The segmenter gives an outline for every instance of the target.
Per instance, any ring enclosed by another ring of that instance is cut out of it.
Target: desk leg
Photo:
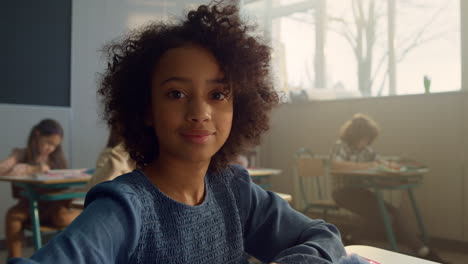
[[[42,245],[40,229],[40,224],[38,208],[38,201],[35,199],[30,197],[29,199],[30,203],[30,209],[31,221],[35,250],[41,249]]]
[[[386,234],[391,246],[393,251],[398,252],[397,244],[396,241],[392,227],[392,223],[391,222],[386,208],[384,202],[382,193],[380,190],[376,190],[376,192],[377,200],[381,215],[383,219],[386,231]]]
[[[426,245],[428,244],[428,235],[425,228],[422,218],[413,193],[412,189],[408,189],[408,194],[410,198],[411,204],[412,206],[417,219],[420,230],[423,236],[423,240]]]

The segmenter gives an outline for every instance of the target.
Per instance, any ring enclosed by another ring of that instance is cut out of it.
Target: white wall
[[[70,108],[62,107],[49,107],[33,106],[6,104],[0,104],[0,124],[2,124],[0,144],[0,159],[2,159],[10,154],[11,150],[18,147],[25,147],[27,143],[27,139],[30,129],[42,119],[47,118],[52,118],[58,121],[63,126],[65,138],[64,139],[63,146],[66,157],[70,157],[70,144],[71,138],[67,135],[70,135]],[[0,230],[0,239],[4,238],[4,216],[9,207],[13,206],[15,202],[11,195],[11,184],[6,182],[0,182],[0,226],[2,227]]]
[[[71,160],[74,167],[87,167],[94,166],[95,160],[100,149],[105,146],[106,136],[106,129],[104,123],[99,121],[97,113],[97,100],[96,96],[97,86],[97,72],[102,72],[104,67],[100,59],[100,55],[98,51],[111,36],[107,35],[115,30],[109,24],[108,17],[111,13],[107,11],[111,5],[108,0],[98,0],[94,1],[72,1],[72,30],[71,53],[71,97],[72,119],[72,151]]]
[[[464,91],[468,91],[468,16],[465,14],[468,14],[468,1],[461,1],[460,5],[461,9],[461,29],[462,35],[461,40],[462,50],[461,48],[462,62],[462,87]],[[468,191],[464,193],[463,201],[464,207],[463,215],[464,223],[468,223],[468,195]],[[468,224],[464,225],[464,236],[465,240],[468,240]],[[463,134],[468,133],[468,120],[464,120],[464,125]],[[468,165],[468,151],[465,147],[464,163]],[[468,190],[468,177],[464,177],[464,190]],[[468,117],[468,104],[465,104],[464,113],[465,117]],[[468,146],[468,139],[466,136],[465,138],[463,146]],[[465,168],[464,174],[467,175],[468,173],[468,168]]]

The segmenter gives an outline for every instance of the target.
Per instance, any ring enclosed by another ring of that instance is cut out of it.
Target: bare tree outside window
[[[255,6],[250,14],[262,18],[261,24],[270,28],[266,32],[270,36],[277,55],[274,61],[283,81],[282,90],[305,90],[313,94],[322,93],[326,90],[334,95],[326,98],[332,99],[357,96],[361,97],[410,94],[429,92],[451,91],[460,89],[460,45],[459,0],[302,0],[250,0],[244,7]],[[425,89],[424,80],[432,80],[432,87]],[[257,8],[266,6],[270,8]]]
[[[452,1],[439,1],[438,5],[435,1],[422,1],[410,0],[406,1],[388,0],[351,0],[351,14],[342,14],[338,16],[329,16],[330,28],[342,36],[352,48],[356,60],[359,91],[364,96],[372,96],[373,91],[378,95],[382,95],[383,90],[388,80],[388,95],[397,95],[396,78],[396,65],[404,60],[408,54],[429,42],[444,38],[448,28],[439,32],[434,32],[434,27],[440,17]],[[412,16],[429,12],[431,16],[418,16],[422,17],[417,26],[410,30],[397,30],[398,12],[404,13],[404,10],[413,10]],[[383,54],[376,54],[376,46],[386,42],[387,46]],[[397,39],[401,41],[396,43]]]

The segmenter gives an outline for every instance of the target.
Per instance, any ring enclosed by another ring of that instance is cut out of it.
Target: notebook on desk
[[[380,172],[395,173],[404,173],[417,172],[424,173],[430,170],[426,167],[407,166],[393,167],[382,165],[378,167],[377,166],[376,171]]]
[[[62,169],[58,170],[51,170],[45,173],[35,174],[34,177],[35,179],[39,179],[43,180],[48,179],[54,179],[58,178],[65,179],[76,178],[80,178],[90,176],[90,175],[86,173],[86,169]]]

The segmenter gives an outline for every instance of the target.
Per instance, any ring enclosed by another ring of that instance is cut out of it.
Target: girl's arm
[[[96,263],[128,263],[132,253],[136,247],[139,237],[141,224],[139,214],[141,207],[139,202],[135,199],[132,191],[122,187],[113,182],[107,182],[100,185],[89,192],[86,198],[85,207],[84,211],[63,231],[57,235],[29,259],[17,258],[9,260],[8,264],[16,264],[59,263],[66,264],[71,263],[75,264]]]
[[[49,170],[49,167],[45,164],[35,165],[31,165],[24,163],[18,163],[18,162],[24,154],[24,150],[18,149],[14,149],[8,158],[0,162],[0,176],[25,176],[43,172]]]
[[[238,178],[240,183],[238,187],[240,191],[239,195],[241,210],[241,218],[243,222],[245,247],[248,253],[265,262],[288,263],[336,263],[341,257],[345,255],[345,252],[338,229],[334,226],[321,220],[313,220],[291,208],[287,202],[272,192],[268,192],[253,183],[245,169]]]
[[[0,162],[0,176],[7,176],[5,175],[11,176],[15,176],[11,174],[12,170],[17,164],[19,159],[22,154],[22,151],[19,149],[13,149],[10,155],[5,159],[1,161]]]
[[[44,164],[36,165],[31,165],[24,163],[18,163],[12,168],[9,174],[9,176],[24,176],[31,175],[48,171],[49,169],[48,165]]]

